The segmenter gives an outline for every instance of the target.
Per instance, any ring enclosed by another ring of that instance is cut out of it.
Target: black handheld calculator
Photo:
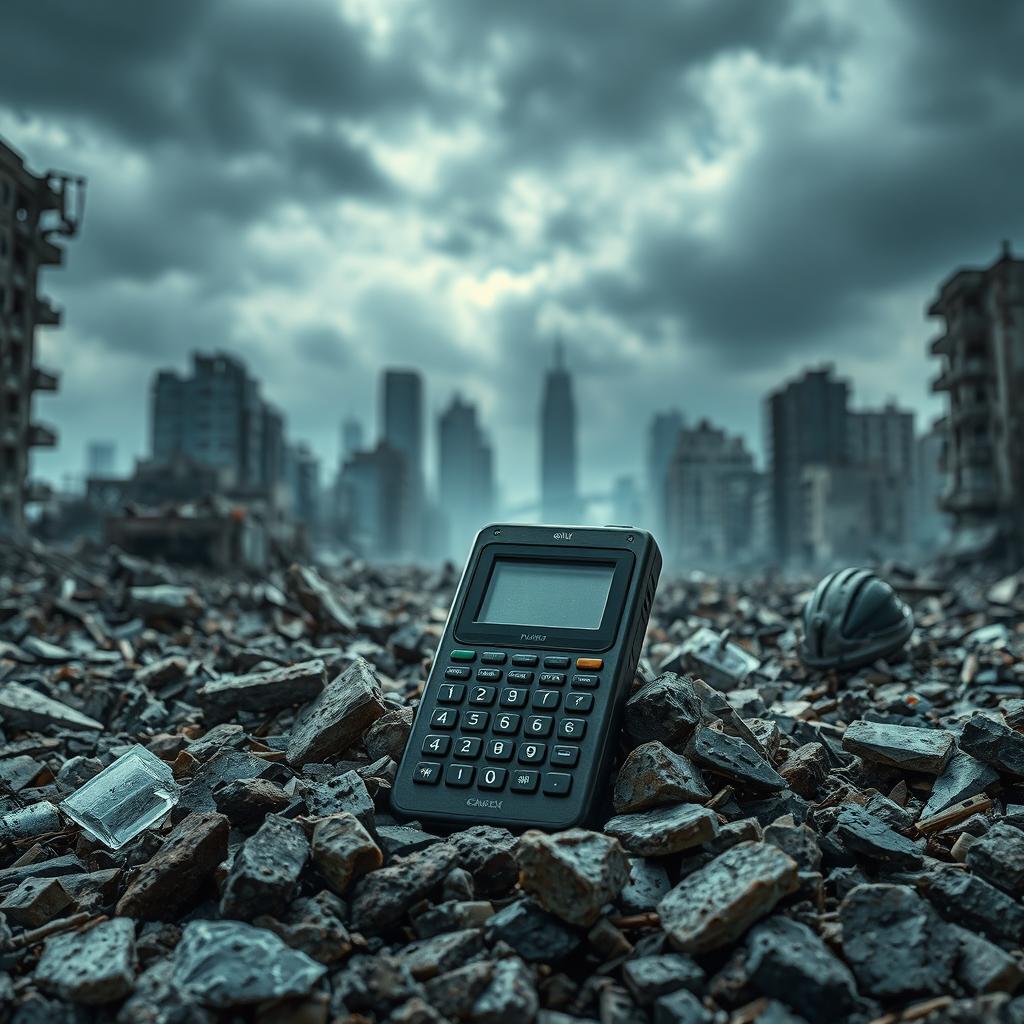
[[[602,793],[616,745],[622,710],[640,653],[663,559],[651,534],[637,529],[491,525],[478,534],[454,600],[392,789],[391,802],[396,814],[460,826],[487,822],[514,828],[562,829],[588,821]]]

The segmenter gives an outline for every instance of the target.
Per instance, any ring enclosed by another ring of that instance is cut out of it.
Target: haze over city
[[[1018,46],[1024,11],[1006,4],[690,3],[654,6],[448,3],[177,4],[134,17],[134,4],[73,5],[17,2],[7,10],[0,70],[0,132],[40,167],[68,168],[89,178],[88,215],[73,257],[47,288],[68,313],[62,330],[40,335],[41,358],[62,371],[61,392],[39,406],[62,435],[58,448],[35,454],[37,476],[81,475],[87,439],[116,439],[122,471],[146,448],[148,386],[156,368],[185,369],[191,349],[227,349],[244,359],[300,437],[332,466],[342,417],[353,414],[374,432],[377,373],[386,365],[414,365],[425,373],[428,421],[459,391],[476,402],[494,444],[498,482],[507,501],[536,498],[536,415],[554,338],[565,340],[579,407],[581,486],[592,491],[642,467],[643,428],[651,411],[672,405],[741,433],[760,452],[763,395],[805,365],[829,360],[854,383],[857,403],[878,405],[891,395],[920,413],[920,427],[941,408],[929,391],[927,302],[957,265],[992,261],[1002,238],[1024,238],[1018,180],[1022,76]]]

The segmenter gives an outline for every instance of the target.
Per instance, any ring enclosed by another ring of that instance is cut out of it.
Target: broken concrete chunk
[[[519,840],[508,829],[489,825],[477,825],[453,834],[449,840],[458,852],[460,865],[472,874],[475,891],[481,896],[490,897],[502,895],[515,885],[519,870],[515,855]]]
[[[72,898],[65,890],[59,879],[43,878],[26,878],[0,902],[0,913],[12,924],[29,929],[38,927],[48,922],[65,910],[72,902]]]
[[[299,876],[309,856],[309,844],[304,831],[297,822],[270,814],[258,831],[246,841],[234,857],[221,895],[220,910],[222,917],[249,920],[261,914],[281,917],[295,890]]]
[[[362,737],[369,728],[387,709],[383,699],[379,682],[371,665],[362,658],[357,658],[348,668],[326,686],[320,694],[300,715],[291,733],[287,754],[289,763],[298,766],[314,761],[326,761],[340,756]]]
[[[1000,947],[974,932],[954,924],[948,925],[960,942],[960,953],[955,972],[957,980],[970,992],[977,994],[996,992],[1014,993],[1024,979],[1024,971],[1015,957]]]
[[[927,803],[920,815],[920,819],[926,819],[948,808],[961,801],[980,794],[999,779],[998,772],[989,765],[978,760],[962,750],[956,749],[943,770],[935,780]]]
[[[844,749],[869,761],[910,771],[939,774],[946,765],[955,747],[953,734],[944,730],[882,724],[861,720],[851,723],[842,737]]]
[[[619,770],[613,793],[614,806],[617,813],[626,814],[660,805],[681,802],[698,803],[710,798],[711,794],[697,769],[687,758],[672,751],[657,740],[642,744],[629,753]]]
[[[365,828],[351,813],[342,812],[320,820],[314,830],[312,844],[312,859],[334,893],[343,896],[352,880],[380,867],[383,861],[382,852]]]
[[[210,921],[196,920],[185,925],[182,938],[174,953],[173,984],[200,1004],[217,1008],[239,1006],[307,994],[327,969],[303,953],[288,946],[273,932],[236,921]]]
[[[1000,771],[1011,775],[1024,777],[1024,735],[1004,724],[996,721],[983,714],[976,714],[964,724],[959,741],[960,748],[978,760]]]
[[[701,719],[700,703],[689,678],[666,672],[643,686],[628,700],[625,707],[624,728],[629,735],[641,742],[658,740],[674,749],[681,749],[690,738]]]
[[[523,961],[516,957],[509,957],[498,962],[493,969],[489,985],[477,998],[473,1006],[471,1016],[473,1021],[479,1024],[510,1024],[514,1021],[532,1021],[537,1013],[539,1001],[530,973]]]
[[[603,830],[617,839],[628,852],[645,857],[664,856],[701,845],[717,835],[719,828],[717,815],[712,811],[697,804],[684,803],[635,813],[618,815],[609,820]]]
[[[50,801],[41,801],[0,815],[0,845],[13,842],[18,839],[33,838],[60,831],[62,826],[57,809]]]
[[[292,799],[281,786],[267,779],[234,779],[213,791],[213,798],[219,812],[225,815],[232,825],[246,832],[255,831],[268,815],[282,812],[292,803]]]
[[[1013,826],[997,821],[986,833],[971,844],[966,855],[966,864],[971,871],[997,887],[1015,896],[1024,895],[1024,832]]]
[[[422,981],[454,969],[473,958],[483,950],[483,938],[478,928],[468,928],[440,934],[429,938],[418,940],[403,947],[400,954],[406,967],[417,980]]]
[[[369,727],[365,736],[365,741],[368,755],[372,761],[387,756],[398,763],[401,759],[411,728],[414,715],[411,707],[389,709]]]
[[[552,835],[533,830],[526,832],[520,840],[518,854],[521,887],[535,897],[542,907],[571,924],[585,926],[592,924],[598,917],[604,905],[614,900],[628,879],[628,867],[625,853],[617,840],[583,829],[572,829]]]
[[[819,787],[827,777],[829,766],[828,756],[823,745],[816,742],[808,742],[791,752],[778,770],[788,785],[793,791],[810,800],[816,796]]]
[[[313,568],[294,564],[289,569],[287,575],[288,587],[302,606],[318,623],[323,630],[348,634],[356,632],[356,625],[354,619],[328,585]]]
[[[706,973],[691,957],[677,953],[668,953],[636,957],[627,961],[622,968],[623,981],[639,1005],[648,1006],[660,997],[682,988],[695,993],[702,989]]]
[[[948,869],[936,871],[929,876],[923,891],[942,916],[948,920],[985,934],[996,941],[1007,941],[1018,945],[1024,937],[1024,907],[1005,893],[982,879],[964,871]]]
[[[289,666],[237,676],[225,676],[212,681],[200,688],[196,699],[211,718],[229,717],[240,711],[260,712],[273,711],[305,703],[319,695],[326,683],[326,668],[322,659],[317,658]]]
[[[555,916],[542,909],[536,901],[529,897],[513,901],[493,915],[486,923],[485,932],[488,942],[503,941],[529,962],[554,963],[574,952],[583,940],[580,933]]]
[[[858,806],[846,805],[840,811],[832,834],[838,836],[846,848],[858,856],[900,868],[919,868],[923,862],[922,852],[915,844],[892,829],[879,818]]]
[[[352,894],[352,926],[357,930],[365,932],[378,932],[401,920],[411,906],[440,886],[449,871],[458,863],[458,852],[449,843],[436,843],[405,858],[396,859],[393,864],[376,870],[356,881]]]
[[[676,949],[688,953],[704,953],[720,948],[741,936],[752,924],[771,911],[780,900],[798,888],[798,867],[795,861],[773,845],[762,842],[741,842],[687,877],[665,896],[657,906],[662,925]]]
[[[48,939],[35,971],[35,979],[40,988],[67,1001],[89,1005],[102,1005],[122,999],[131,991],[135,975],[135,924],[126,917],[117,917],[85,930],[62,933]]]
[[[855,1009],[857,1001],[856,982],[848,966],[834,955],[822,939],[803,923],[780,916],[759,923],[750,933],[747,940],[748,953],[745,969],[754,989],[761,994],[777,999],[814,1024],[824,1024],[837,1019],[844,1019]]]
[[[21,683],[10,681],[0,687],[0,716],[9,730],[30,730],[46,732],[52,730],[87,731],[103,731],[103,724],[61,702],[48,697]]]
[[[176,623],[195,621],[202,614],[204,607],[203,603],[197,592],[193,588],[168,584],[159,584],[150,586],[134,586],[129,589],[128,598],[129,608],[133,614],[147,620],[165,620]]]
[[[946,991],[958,957],[960,945],[957,937],[929,904],[908,887],[896,885],[857,885],[843,901],[839,911],[844,959],[852,969],[861,987],[875,997],[903,999],[940,995]]]
[[[184,911],[191,908],[217,867],[227,856],[228,822],[224,816],[216,813],[189,814],[166,837],[157,853],[139,869],[117,904],[117,914],[148,920],[173,920]]]
[[[698,730],[688,751],[694,762],[706,769],[740,786],[765,791],[777,791],[787,788],[786,780],[744,740],[710,728],[703,727]]]

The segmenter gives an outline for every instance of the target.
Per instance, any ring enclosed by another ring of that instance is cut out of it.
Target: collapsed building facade
[[[38,292],[40,269],[63,264],[64,252],[57,241],[76,235],[82,217],[85,179],[52,171],[37,176],[26,168],[24,158],[0,139],[0,392],[0,528],[21,532],[25,526],[25,505],[46,497],[45,488],[30,481],[30,451],[36,447],[54,447],[57,431],[33,418],[34,393],[57,391],[59,374],[36,364],[36,327],[59,326],[63,315],[47,297]]]

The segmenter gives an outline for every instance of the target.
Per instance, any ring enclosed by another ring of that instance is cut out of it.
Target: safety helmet
[[[814,668],[856,668],[892,654],[901,648],[910,637],[914,624],[911,610],[888,583],[868,569],[854,567],[836,571],[821,580],[803,609],[804,636],[800,648],[800,657],[805,664]]]

